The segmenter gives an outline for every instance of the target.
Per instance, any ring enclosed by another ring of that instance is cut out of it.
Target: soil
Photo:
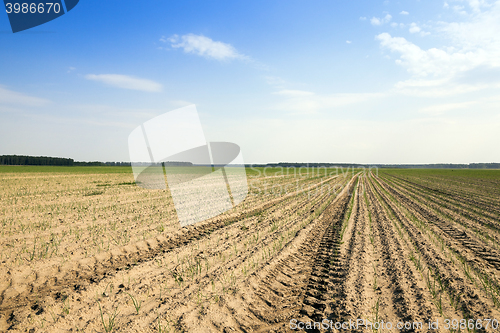
[[[92,175],[66,179],[68,185],[58,190],[74,195],[58,196],[53,191],[44,196],[27,190],[14,205],[4,210],[4,227],[11,215],[17,221],[30,219],[36,226],[24,234],[18,225],[3,235],[0,242],[4,256],[0,278],[0,332],[287,332],[300,330],[296,324],[304,323],[304,331],[313,332],[335,331],[448,332],[445,320],[473,320],[477,332],[492,332],[496,330],[477,326],[477,320],[491,319],[500,320],[500,269],[499,230],[500,202],[492,194],[498,183],[469,180],[466,187],[464,181],[419,177],[404,177],[386,172],[379,175],[358,173],[353,176],[318,177],[301,181],[311,187],[309,191],[284,193],[278,190],[250,194],[242,204],[221,216],[183,228],[176,226],[174,210],[167,192],[158,191],[148,192],[118,184],[125,181],[118,175],[108,176],[97,184],[110,184],[101,195],[87,196],[94,188],[79,189]],[[61,239],[60,248],[50,256],[40,256],[35,237],[49,241],[52,234],[52,242]],[[296,181],[290,177],[270,177],[257,181],[270,183],[269,188],[279,189]],[[124,229],[137,236],[98,247],[94,241],[100,236],[107,241],[124,234]],[[323,329],[305,326],[316,323],[345,323],[348,329]],[[39,230],[47,211],[54,212],[49,230]],[[81,230],[79,239],[61,237],[68,227]],[[352,326],[359,320],[383,325],[377,329],[366,325]],[[336,191],[318,191],[326,183]],[[85,255],[82,249],[92,245],[96,249]],[[113,229],[113,221],[129,220]],[[484,198],[477,195],[480,187],[486,188]],[[19,191],[12,177],[11,192]],[[38,209],[21,210],[29,203]],[[429,327],[429,322],[439,322],[437,329]],[[13,196],[0,198],[6,204]],[[128,204],[114,206],[112,200]],[[81,215],[72,207],[83,207]]]

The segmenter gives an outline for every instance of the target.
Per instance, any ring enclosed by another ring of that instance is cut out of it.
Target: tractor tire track
[[[287,332],[287,320],[309,314],[313,316],[324,315],[326,308],[332,309],[331,305],[327,304],[328,297],[332,292],[331,286],[344,277],[338,260],[330,266],[333,252],[339,250],[338,234],[354,185],[354,179],[350,183],[343,191],[326,209],[317,224],[311,228],[298,246],[284,258],[279,259],[276,263],[260,281],[252,285],[252,292],[255,296],[255,300],[249,304],[249,310],[255,318],[255,324],[244,326],[258,332]]]
[[[423,256],[426,265],[435,272],[439,273],[445,285],[450,291],[453,297],[458,297],[455,301],[456,310],[460,310],[465,318],[483,318],[491,313],[492,303],[483,296],[477,293],[478,289],[466,279],[465,275],[460,273],[453,263],[443,252],[438,250],[428,236],[415,226],[414,222],[410,221],[406,215],[388,198],[387,194],[382,191],[383,186],[379,183],[377,183],[379,189],[377,191],[393,214],[406,229],[408,234],[411,238],[413,244]],[[407,202],[398,197],[398,201],[403,203],[405,207]]]

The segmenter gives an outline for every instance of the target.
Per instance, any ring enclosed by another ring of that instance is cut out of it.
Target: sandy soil
[[[176,226],[171,200],[164,191],[139,191],[118,175],[96,180],[105,193],[88,196],[97,186],[83,187],[92,179],[91,175],[48,180],[61,183],[61,187],[42,194],[25,185],[15,186],[12,178],[9,190],[23,195],[2,196],[3,202],[12,202],[11,208],[4,208],[4,231],[0,242],[3,255],[0,282],[0,331],[41,332],[290,332],[296,323],[367,321],[387,325],[378,329],[361,326],[346,330],[360,332],[370,331],[445,332],[446,319],[500,319],[500,297],[499,204],[492,189],[485,190],[486,196],[478,197],[478,188],[498,185],[471,180],[468,184],[419,177],[405,178],[389,174],[322,177],[301,180],[315,191],[280,193],[279,188],[295,181],[290,176],[256,180],[278,191],[254,192],[237,208],[213,219],[183,228]],[[44,255],[36,244],[37,240],[52,243],[62,239],[53,255]],[[124,234],[124,229],[132,235],[121,242],[109,241]],[[335,193],[316,190],[326,184],[336,189]],[[30,220],[36,225],[22,228],[17,222]],[[310,328],[308,332],[345,331]],[[438,329],[429,329],[429,321],[440,323]],[[78,240],[68,228],[81,230]],[[475,331],[496,331],[476,326]],[[408,325],[399,331],[396,327],[398,323]],[[51,225],[42,231],[44,219]],[[31,183],[41,182],[35,175]]]

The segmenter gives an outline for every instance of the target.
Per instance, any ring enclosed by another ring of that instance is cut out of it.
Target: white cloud
[[[428,114],[433,115],[440,115],[444,113],[452,110],[461,109],[465,109],[475,104],[477,104],[477,101],[469,101],[471,102],[454,103],[438,104],[425,107],[419,110],[419,112]]]
[[[380,18],[374,17],[370,20],[371,24],[376,26],[385,24],[386,23],[390,22],[390,21],[392,18],[393,17],[389,14],[387,14],[384,18]]]
[[[351,44],[353,42],[349,40],[346,40],[347,45],[348,44]]]
[[[409,32],[412,33],[417,33],[421,31],[421,29],[417,24],[413,22],[413,23],[410,24]]]
[[[458,13],[462,15],[466,15],[468,13],[464,10],[465,8],[464,6],[456,5],[457,6],[453,6],[453,9]]]
[[[284,89],[277,92],[275,92],[275,94],[290,97],[298,97],[311,96],[315,95],[313,92],[298,90]]]
[[[390,51],[400,53],[400,59],[395,60],[397,64],[406,67],[409,72],[417,76],[451,76],[459,72],[471,69],[476,66],[480,65],[484,60],[485,56],[484,52],[458,51],[455,52],[444,49],[432,48],[425,50],[401,37],[393,37],[387,33],[382,33],[376,37],[380,42],[382,46],[389,49]]]
[[[284,85],[286,82],[286,81],[279,77],[275,76],[265,76],[264,78],[267,84],[276,88],[280,89],[284,89]]]
[[[448,80],[450,79],[410,79],[408,80],[399,82],[394,86],[401,89],[408,88],[429,88],[433,89],[434,88],[442,85],[450,81]]]
[[[179,108],[182,107],[194,104],[194,103],[188,101],[182,100],[174,100],[170,101],[170,104],[174,106]]]
[[[458,84],[448,80],[440,81],[440,83],[436,85],[434,80],[421,79],[416,81],[410,80],[398,82],[395,86],[392,92],[396,94],[426,98],[434,98],[447,97],[475,92],[485,88],[484,86],[479,86],[464,84]]]
[[[284,89],[273,93],[284,97],[284,100],[278,104],[276,108],[282,110],[294,113],[305,114],[315,113],[322,110],[331,111],[332,109],[344,106],[363,102],[384,96],[383,94],[373,93],[340,93],[324,95],[320,95],[309,91]]]
[[[366,17],[360,17],[359,19],[363,21],[367,19]]]
[[[106,84],[112,86],[120,88],[134,90],[152,92],[160,92],[162,89],[162,85],[154,81],[146,79],[138,78],[131,76],[115,74],[89,74],[84,77],[89,80],[98,81]]]
[[[77,104],[75,105],[67,105],[63,106],[59,105],[59,108],[64,107],[64,109],[70,111],[69,114],[79,116],[79,119],[86,119],[91,122],[98,122],[102,120],[110,123],[118,119],[128,126],[130,128],[135,128],[138,121],[145,121],[165,112],[160,108],[156,109],[152,108],[127,108],[110,105],[100,104]],[[60,119],[66,119],[65,115],[64,117]]]
[[[500,80],[492,78],[500,72],[500,22],[500,1],[490,4],[485,1],[469,0],[464,0],[460,2],[467,2],[474,12],[458,22],[439,22],[431,27],[448,40],[449,45],[424,49],[402,37],[394,37],[387,33],[380,34],[376,37],[382,47],[400,55],[395,63],[404,67],[413,75],[412,79],[396,85],[396,88],[421,93],[438,95],[455,94],[480,90],[487,88],[497,88]],[[429,33],[422,30],[416,23],[412,23],[409,29],[410,33],[418,33],[423,36]],[[431,91],[428,86],[433,86],[436,82],[440,82]],[[420,82],[418,86],[414,84]]]
[[[410,23],[409,32],[413,34],[420,33],[419,35],[423,37],[428,35],[431,33],[429,32],[423,31],[420,26],[419,26],[414,22]]]
[[[38,107],[46,105],[50,103],[50,101],[46,99],[30,96],[17,92],[7,89],[0,85],[0,104],[16,105],[27,106]]]
[[[472,10],[472,11],[476,13],[480,12],[483,8],[487,8],[491,6],[491,1],[479,0],[456,0],[454,1],[466,2]],[[465,7],[461,6],[459,6],[463,9]]]
[[[500,31],[500,1],[497,1],[489,10],[479,13],[471,15],[469,19],[461,22],[442,23],[437,29],[446,35],[453,43],[456,49],[470,50],[476,52],[482,50],[488,53],[492,62],[494,57],[496,65],[500,56],[500,36],[497,31]]]
[[[218,41],[216,41],[202,35],[188,34],[182,36],[174,35],[169,38],[162,37],[159,41],[166,42],[170,42],[172,48],[182,48],[187,53],[191,53],[208,58],[219,60],[242,59],[248,59],[248,57],[238,52],[232,45]]]
[[[400,14],[403,15],[409,15],[409,12],[405,11],[401,11]]]

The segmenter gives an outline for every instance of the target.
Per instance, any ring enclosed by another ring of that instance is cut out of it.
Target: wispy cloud
[[[402,37],[393,37],[387,33],[382,33],[376,37],[380,42],[383,47],[400,54],[400,58],[396,60],[397,64],[406,67],[409,72],[417,76],[452,76],[457,73],[469,70],[485,62],[484,52],[474,52],[463,50],[457,50],[453,48],[446,49],[432,48],[424,50],[418,46]]]
[[[327,111],[334,108],[363,102],[372,99],[385,96],[383,94],[375,93],[338,93],[322,95],[309,91],[284,89],[273,94],[281,96],[285,99],[277,105],[277,109],[279,109],[294,113],[307,114],[315,113],[323,110]]]
[[[160,92],[162,89],[162,85],[154,81],[146,79],[138,78],[131,76],[115,74],[89,74],[85,76],[86,79],[101,82],[110,86],[126,89],[142,91],[151,92]]]
[[[493,3],[480,0],[461,0],[467,3],[472,11],[466,19],[462,19],[458,22],[437,22],[433,28],[450,41],[446,47],[424,49],[402,37],[394,37],[387,33],[380,34],[375,38],[380,41],[381,46],[400,55],[396,63],[407,68],[410,73],[419,76],[432,76],[451,77],[470,70],[479,66],[485,66],[493,68],[500,67],[500,34],[500,0]],[[412,22],[408,30],[412,33],[422,33],[422,27]]]
[[[194,103],[188,101],[182,100],[173,100],[169,102],[169,103],[175,107],[179,107],[178,108],[194,104]]]
[[[478,103],[475,101],[470,101],[472,102],[453,103],[439,104],[433,105],[420,109],[420,112],[432,115],[440,115],[447,112],[452,110],[463,109],[469,108],[471,106]]]
[[[0,85],[0,104],[16,105],[25,106],[37,107],[44,106],[50,103],[50,101],[46,99],[32,96],[10,90]]]
[[[285,85],[287,82],[283,79],[281,77],[273,76],[265,76],[264,78],[267,84],[271,86],[276,89],[281,90],[285,89]]]
[[[413,22],[410,24],[409,31],[409,32],[413,34],[420,33],[421,36],[425,36],[430,34],[431,33],[422,30],[422,29],[417,23]]]
[[[455,1],[466,2],[472,11],[476,13],[480,12],[483,8],[487,8],[491,6],[492,1],[488,0],[453,0]],[[456,6],[454,7],[458,7],[461,9],[465,8],[463,7],[465,6]]]
[[[409,15],[409,12],[403,10],[403,11],[400,12],[400,15]]]
[[[250,58],[238,52],[232,45],[218,41],[215,41],[208,37],[201,35],[187,34],[182,36],[174,35],[169,38],[163,37],[159,40],[166,43],[170,43],[172,48],[179,48],[184,50],[184,52],[198,55],[204,57],[219,60],[244,59],[248,60]]]
[[[410,96],[414,96],[428,98],[437,98],[465,94],[477,91],[486,88],[486,86],[482,86],[466,84],[459,84],[448,79],[442,80],[431,80],[424,78],[414,80],[414,79],[398,82],[391,92],[398,95],[400,94]]]
[[[396,60],[396,64],[406,68],[412,77],[408,80],[396,84],[396,89],[407,94],[433,97],[454,95],[481,90],[488,88],[500,89],[500,80],[497,75],[500,71],[500,19],[500,1],[490,2],[475,0],[461,0],[469,5],[462,10],[470,10],[456,22],[438,22],[433,25],[430,21],[425,27],[432,29],[442,36],[448,39],[448,46],[429,48],[422,48],[415,42],[410,41],[405,38],[392,36],[388,33],[383,33],[376,36],[382,47],[399,55]],[[415,23],[410,23],[409,33],[424,35],[428,33]]]

